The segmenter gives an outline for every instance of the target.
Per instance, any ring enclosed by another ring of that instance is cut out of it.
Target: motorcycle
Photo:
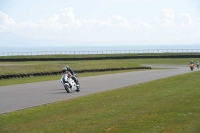
[[[72,78],[73,77],[69,74],[63,74],[61,77],[61,82],[63,85],[65,89],[68,93],[75,92],[73,91],[79,92],[80,90],[80,85],[77,78],[77,85],[75,82]],[[75,77],[76,79],[76,74]]]
[[[199,63],[196,64],[196,65],[199,70]]]
[[[190,64],[190,68],[192,72],[194,68],[194,64]]]

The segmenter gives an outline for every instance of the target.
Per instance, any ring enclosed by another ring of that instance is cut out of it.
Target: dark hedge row
[[[4,79],[19,78],[30,77],[41,76],[56,75],[60,75],[61,73],[61,71],[57,71],[53,72],[40,72],[36,73],[22,74],[16,74],[4,75],[0,75],[0,80]],[[94,72],[101,72],[110,71],[123,70],[138,69],[151,69],[151,67],[130,67],[128,68],[115,68],[99,69],[83,70],[76,70],[73,72],[78,73]]]
[[[142,56],[144,55],[136,56],[123,56],[107,57],[91,57],[75,58],[0,58],[0,60],[1,62],[6,61],[12,62],[12,61],[16,62],[21,61],[67,61],[71,60],[69,61],[85,60],[100,60],[117,59],[136,59],[143,58],[143,59],[147,58],[151,59],[149,58],[200,58],[200,54],[198,55],[165,55],[149,56]]]

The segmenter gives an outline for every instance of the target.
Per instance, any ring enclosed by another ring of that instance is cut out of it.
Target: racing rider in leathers
[[[70,66],[65,66],[62,70],[62,74],[66,73],[66,71],[69,71],[71,74],[71,78],[73,79],[77,86],[79,86],[79,84],[78,79],[77,79],[75,74],[71,68],[68,67]]]

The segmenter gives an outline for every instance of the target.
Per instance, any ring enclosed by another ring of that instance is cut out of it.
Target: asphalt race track
[[[79,80],[81,87],[81,91],[79,92],[67,93],[64,88],[62,84],[60,83],[60,79],[52,81],[41,82],[22,84],[17,85],[1,86],[0,89],[0,114],[17,110],[23,109],[40,105],[54,102],[64,100],[71,99],[77,97],[95,93],[122,87],[136,84],[150,81],[168,77],[178,75],[185,73],[191,72],[188,65],[178,65],[174,66],[164,65],[152,65],[152,67],[171,68],[176,68],[174,69],[169,69],[149,70],[133,72],[129,72],[114,74],[102,75],[98,76],[94,76],[79,78]],[[197,71],[196,67],[193,71]]]

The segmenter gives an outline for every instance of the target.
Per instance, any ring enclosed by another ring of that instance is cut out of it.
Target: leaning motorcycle
[[[80,85],[77,78],[77,85],[75,82],[72,78],[72,76],[68,74],[63,74],[61,77],[61,82],[63,85],[65,89],[68,93],[75,92],[73,91],[79,92],[80,90]]]
[[[190,64],[190,68],[192,72],[194,68],[194,64]]]
[[[199,70],[199,64],[196,65]]]

